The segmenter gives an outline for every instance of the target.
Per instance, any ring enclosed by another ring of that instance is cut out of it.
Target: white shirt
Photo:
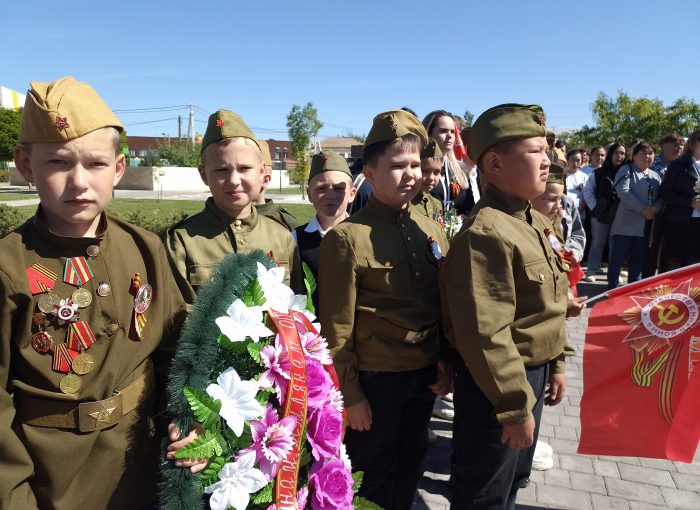
[[[320,224],[316,215],[309,221],[309,222],[303,230],[308,233],[312,233],[318,231],[322,238],[323,238],[328,231],[332,229],[332,227],[326,230],[323,229]],[[291,234],[295,242],[298,246],[298,242],[295,228],[291,233]],[[350,216],[346,212],[346,218]]]
[[[566,194],[572,198],[577,209],[579,208],[580,201],[583,199],[583,191],[589,176],[580,170],[575,173],[566,176]]]

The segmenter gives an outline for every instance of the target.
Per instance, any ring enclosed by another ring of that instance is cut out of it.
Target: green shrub
[[[15,207],[0,204],[0,237],[3,237],[9,233],[25,221],[26,217]]]
[[[7,169],[0,168],[0,182],[7,183],[5,182],[9,182],[9,170]]]
[[[150,231],[162,237],[169,227],[187,217],[187,213],[182,211],[177,213],[163,215],[162,213],[149,213],[140,210],[128,213],[123,216],[125,220],[133,224]]]

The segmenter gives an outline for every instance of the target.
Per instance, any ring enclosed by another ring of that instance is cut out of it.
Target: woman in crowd
[[[444,207],[451,201],[459,214],[468,214],[476,201],[472,186],[460,163],[454,155],[455,135],[456,124],[452,115],[444,110],[437,110],[429,113],[423,120],[423,124],[430,136],[436,140],[444,157],[444,164],[440,183],[432,190],[431,194],[443,202]]]
[[[634,146],[632,153],[632,162],[621,167],[615,177],[614,187],[620,201],[610,231],[610,257],[608,273],[608,288],[618,287],[620,271],[626,257],[629,256],[629,284],[640,279],[651,232],[652,218],[662,209],[659,194],[661,179],[658,173],[649,168],[654,160],[654,148],[647,141],[641,141]]]
[[[588,165],[582,167],[581,171],[590,176],[594,170],[598,168],[602,165],[605,158],[606,154],[605,148],[601,146],[596,146],[590,149],[590,153]]]
[[[592,213],[590,251],[588,257],[588,263],[585,281],[594,282],[596,273],[601,269],[604,251],[608,241],[611,225],[617,205],[617,197],[613,185],[616,173],[624,162],[626,155],[626,148],[619,142],[614,142],[608,149],[603,164],[592,173],[584,188],[584,198],[587,206]]]
[[[567,163],[566,188],[566,193],[573,201],[580,214],[584,217],[585,203],[583,196],[583,189],[588,179],[588,175],[581,171],[582,159],[582,151],[579,149],[575,149],[568,152],[566,156]]]
[[[665,271],[695,263],[700,262],[700,195],[694,189],[700,178],[700,129],[693,132],[688,139],[681,157],[671,162],[667,167],[660,193],[665,202],[664,216],[666,221],[666,226],[664,239],[665,245],[665,259],[662,263],[661,271]]]

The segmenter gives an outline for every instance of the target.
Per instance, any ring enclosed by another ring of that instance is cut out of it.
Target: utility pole
[[[193,144],[195,139],[194,122],[194,107],[192,103],[190,103],[189,108],[189,114],[188,133],[188,137]]]
[[[182,116],[180,115],[178,115],[178,139],[182,138]]]

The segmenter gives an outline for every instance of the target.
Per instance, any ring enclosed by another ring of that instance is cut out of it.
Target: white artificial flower
[[[237,437],[243,432],[244,422],[259,418],[263,413],[263,408],[255,398],[259,388],[259,381],[242,381],[234,368],[230,367],[219,375],[217,379],[217,384],[210,384],[205,391],[213,398],[222,402],[220,414]]]
[[[212,485],[205,488],[204,493],[212,494],[209,503],[212,510],[226,510],[230,508],[237,510],[245,510],[249,503],[251,494],[256,492],[265,486],[268,482],[264,474],[258,469],[253,467],[257,455],[252,451],[240,456],[235,462],[225,464],[219,473],[219,481]]]
[[[350,459],[347,453],[345,444],[341,442],[340,445],[340,458],[343,462],[347,468],[348,470],[352,470],[351,460]]]
[[[307,317],[310,322],[316,319],[316,316],[307,309],[307,295],[293,295],[290,301],[289,308],[290,311],[294,310],[303,313]]]
[[[249,307],[244,304],[242,300],[238,299],[227,309],[227,316],[220,317],[215,320],[221,331],[232,342],[238,342],[243,341],[249,336],[254,342],[258,342],[261,337],[273,336],[273,332],[266,327],[263,322],[263,311],[262,307],[256,306]]]
[[[268,270],[260,263],[257,263],[257,278],[266,299],[262,309],[266,311],[272,308],[276,311],[285,313],[289,311],[290,304],[294,296],[294,292],[286,285],[283,282],[285,274],[285,269],[281,267],[274,267]]]

